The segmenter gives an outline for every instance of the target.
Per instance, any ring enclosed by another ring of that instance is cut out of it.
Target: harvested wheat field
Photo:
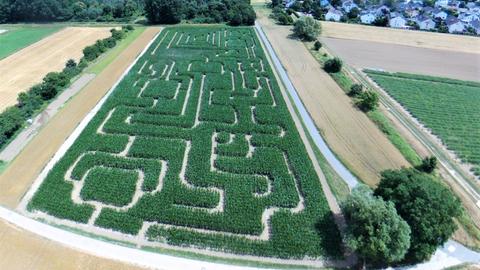
[[[417,47],[360,40],[352,40],[322,37],[321,39],[328,49],[335,55],[340,57],[350,65],[360,69],[380,69],[392,72],[402,72],[438,76],[463,80],[480,81],[480,54],[450,51],[429,48]]]
[[[348,167],[364,181],[369,184],[374,185],[379,181],[379,173],[386,169],[398,168],[409,165],[401,154],[367,116],[353,105],[350,99],[328,74],[324,72],[320,65],[308,51],[302,42],[289,38],[291,28],[274,25],[269,19],[264,17],[259,20],[268,38],[290,77],[299,95],[326,141],[332,149]]]
[[[12,208],[16,207],[21,198],[43,168],[79,123],[92,109],[122,75],[127,68],[157,33],[159,32],[159,28],[148,28],[106,68],[79,93],[58,113],[54,116],[46,126],[38,133],[0,176],[0,204]]]
[[[339,23],[322,21],[322,36],[325,37],[345,39],[356,40],[360,40],[410,46],[424,48],[446,50],[460,52],[480,54],[480,39],[477,37],[430,32],[406,30],[353,24]]]
[[[52,241],[45,239],[16,227],[4,221],[0,221],[0,243],[9,243],[5,245],[0,245],[0,269],[18,270],[29,269],[43,270],[84,269],[116,269],[120,270],[135,269],[141,269],[141,268],[102,258],[91,255],[69,248],[63,246]]]
[[[49,72],[62,70],[65,64],[68,59],[74,59],[77,61],[82,57],[82,51],[85,47],[94,43],[98,40],[110,36],[110,28],[90,27],[68,27],[60,31],[15,53],[0,61],[0,72],[1,76],[0,83],[0,112],[7,107],[15,104],[19,93],[24,91],[35,84],[41,82],[42,78]]]

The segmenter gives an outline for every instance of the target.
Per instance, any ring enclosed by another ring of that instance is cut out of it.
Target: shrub
[[[437,165],[438,162],[436,157],[435,156],[431,156],[423,159],[421,164],[417,167],[417,169],[426,173],[431,173],[436,169]]]
[[[350,90],[348,94],[351,96],[356,97],[361,95],[363,91],[363,85],[359,84],[353,84],[350,88]]]
[[[357,102],[357,106],[362,110],[366,112],[370,111],[378,107],[379,101],[379,97],[377,93],[372,91],[363,91],[359,96],[360,100]]]
[[[311,41],[315,40],[317,37],[321,32],[321,26],[319,22],[314,19],[310,17],[303,16],[294,23],[294,26],[293,31],[296,36],[302,40]]]
[[[318,41],[315,41],[314,45],[314,49],[317,51],[319,51],[322,46],[322,43],[321,42],[317,40]]]
[[[336,73],[340,71],[341,71],[342,66],[342,62],[340,58],[336,57],[335,58],[327,60],[324,65],[324,70],[329,73]]]

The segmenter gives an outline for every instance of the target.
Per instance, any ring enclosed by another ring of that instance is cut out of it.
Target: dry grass
[[[7,107],[16,104],[18,93],[22,92],[37,83],[41,82],[42,78],[49,72],[62,70],[65,64],[68,59],[74,59],[77,61],[81,58],[83,48],[96,42],[96,40],[108,37],[110,28],[90,27],[68,27],[54,34],[19,51],[0,61],[0,72],[1,76],[0,85],[0,112]]]

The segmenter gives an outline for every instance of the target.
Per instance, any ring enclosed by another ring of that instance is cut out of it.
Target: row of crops
[[[240,254],[289,258],[340,256],[340,237],[313,166],[304,147],[255,32],[252,28],[206,27],[183,27],[166,28],[122,81],[73,145],[49,173],[28,205],[29,212],[46,214],[54,221],[61,219],[90,224],[101,234],[107,230],[112,230],[160,244],[212,249]]]
[[[473,172],[480,178],[480,83],[415,75],[411,75],[402,73],[387,73],[375,71],[367,71],[368,75],[428,128],[441,139],[448,149],[454,151],[459,158],[468,163],[473,164]]]

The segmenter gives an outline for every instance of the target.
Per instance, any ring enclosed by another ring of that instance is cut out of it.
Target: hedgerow
[[[88,200],[78,205],[71,200],[72,181],[81,181],[86,177],[83,189],[88,188],[89,197],[106,204],[94,222],[95,226],[134,235],[138,234],[144,221],[153,223],[142,238],[175,245],[215,249],[233,253],[290,258],[340,256],[340,238],[315,171],[282,96],[253,28],[210,27],[184,27],[166,28],[121,82],[75,142],[47,176],[28,206],[31,211],[42,211],[52,216],[86,223],[94,211]],[[131,197],[131,177],[142,171],[145,177],[139,201],[127,210],[113,207],[124,206]],[[115,178],[105,175],[101,181],[102,185],[88,187],[89,175],[100,169],[110,173],[115,168]],[[262,223],[262,216],[267,209],[276,209],[266,225]],[[123,194],[121,198],[114,199],[105,193],[111,184],[112,194]],[[120,182],[116,177],[116,173],[125,175]],[[71,180],[65,179],[67,171],[71,172]],[[270,233],[262,235],[268,225]]]

